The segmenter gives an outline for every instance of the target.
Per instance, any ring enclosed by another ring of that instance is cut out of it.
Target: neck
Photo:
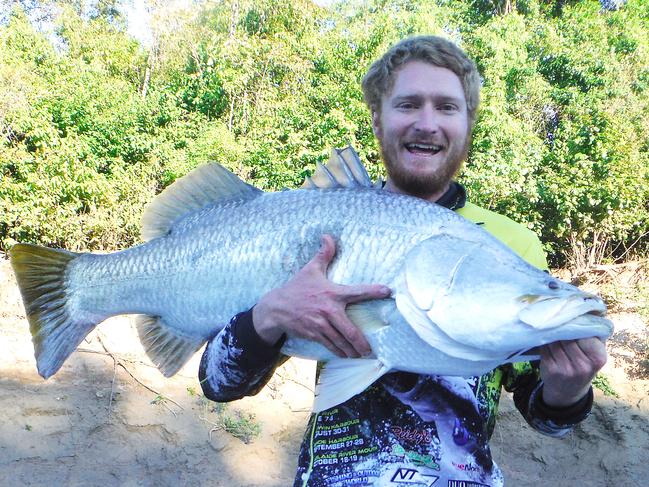
[[[450,181],[445,184],[442,188],[434,192],[428,194],[420,195],[414,195],[403,190],[399,187],[389,178],[388,178],[384,187],[385,190],[399,194],[403,194],[413,196],[415,196],[433,203],[438,201],[448,190],[450,186]]]

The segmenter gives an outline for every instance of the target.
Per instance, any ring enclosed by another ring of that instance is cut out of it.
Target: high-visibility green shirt
[[[548,270],[546,256],[541,243],[536,234],[522,225],[513,221],[507,217],[483,208],[469,202],[466,202],[464,207],[455,211],[465,218],[479,225],[517,253],[521,257],[534,266],[543,270]]]

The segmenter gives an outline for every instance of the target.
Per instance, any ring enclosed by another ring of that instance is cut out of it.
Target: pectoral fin
[[[336,359],[326,363],[321,371],[315,393],[314,412],[319,412],[333,407],[344,402],[363,391],[391,369],[377,359]]]
[[[391,298],[384,300],[379,300],[363,302],[356,304],[351,304],[347,306],[346,313],[351,321],[366,335],[375,332],[384,327],[389,325],[385,314],[394,308],[394,302]]]

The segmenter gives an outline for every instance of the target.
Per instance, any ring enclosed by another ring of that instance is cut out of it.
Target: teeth
[[[412,143],[413,144],[408,144],[405,146],[409,149],[416,149],[426,151],[436,152],[441,150],[442,148],[441,146],[437,145],[430,144]]]

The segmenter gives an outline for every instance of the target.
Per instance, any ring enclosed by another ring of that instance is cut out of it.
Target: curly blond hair
[[[365,101],[371,111],[380,114],[381,98],[392,90],[395,80],[395,74],[401,66],[410,61],[423,61],[438,67],[447,68],[457,75],[461,82],[465,95],[470,126],[475,122],[480,94],[480,77],[474,62],[469,59],[463,50],[449,40],[436,36],[418,36],[405,39],[392,46],[383,56],[372,64],[362,81],[362,88]]]

